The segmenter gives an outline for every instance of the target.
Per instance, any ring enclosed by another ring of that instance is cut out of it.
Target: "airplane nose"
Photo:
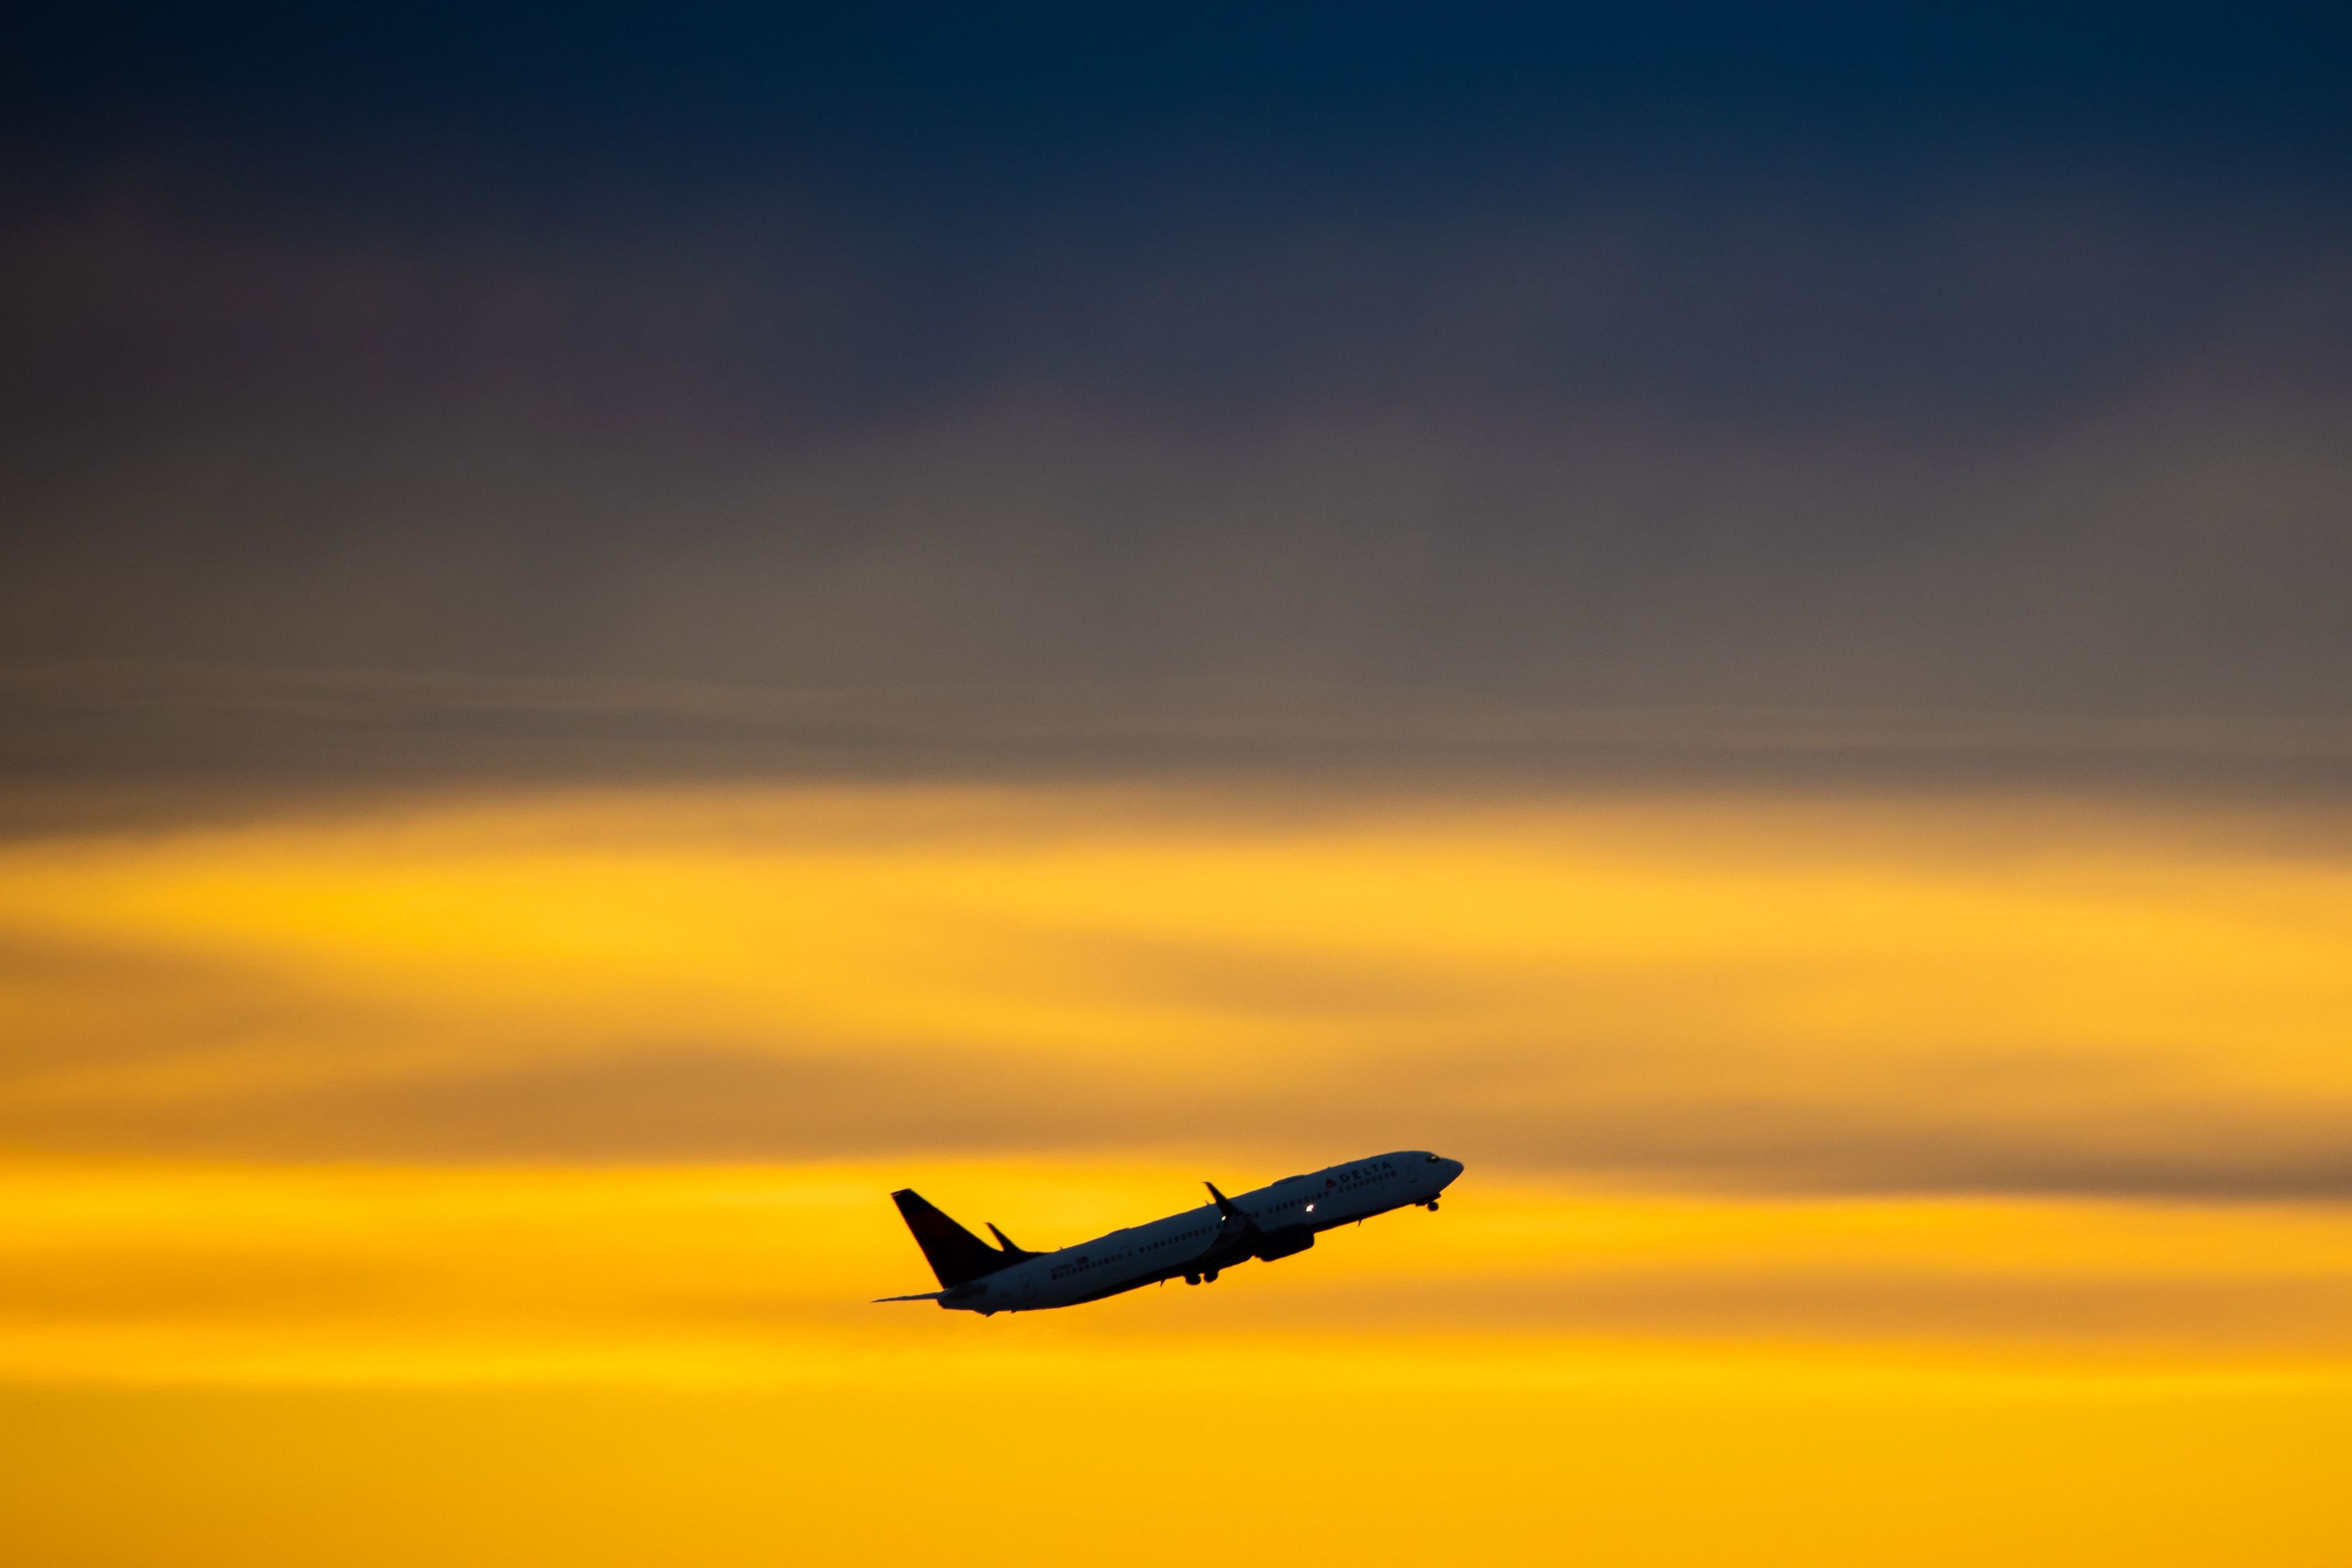
[[[1444,1177],[1441,1186],[1448,1186],[1462,1174],[1465,1167],[1462,1162],[1447,1158],[1441,1158],[1438,1163]]]

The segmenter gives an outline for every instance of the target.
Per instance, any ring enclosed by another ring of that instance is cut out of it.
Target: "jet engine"
[[[1311,1228],[1303,1225],[1283,1228],[1265,1233],[1253,1250],[1253,1256],[1262,1261],[1270,1261],[1307,1250],[1314,1245],[1315,1234]]]

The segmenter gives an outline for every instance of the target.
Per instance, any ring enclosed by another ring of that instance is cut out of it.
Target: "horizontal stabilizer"
[[[875,1299],[874,1305],[887,1302],[924,1301],[938,1301],[947,1293],[944,1290],[938,1291],[893,1296]]]
[[[1013,1260],[1025,1260],[1040,1255],[1025,1250],[1013,1242],[991,1221],[986,1227],[999,1242],[1005,1256]]]

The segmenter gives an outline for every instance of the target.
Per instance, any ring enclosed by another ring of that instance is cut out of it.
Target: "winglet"
[[[1240,1213],[1234,1204],[1213,1183],[1204,1181],[1204,1186],[1212,1197],[1221,1216],[1230,1220]]]

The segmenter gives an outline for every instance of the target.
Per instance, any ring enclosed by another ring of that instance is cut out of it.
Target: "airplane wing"
[[[1250,1257],[1271,1261],[1305,1250],[1313,1246],[1313,1228],[1303,1224],[1283,1226],[1269,1233],[1211,1184],[1205,1183],[1222,1217],[1220,1233],[1210,1253],[1196,1262],[1219,1266]]]
[[[1223,1231],[1238,1239],[1255,1238],[1262,1233],[1255,1221],[1215,1187],[1213,1183],[1203,1182],[1222,1217]]]

